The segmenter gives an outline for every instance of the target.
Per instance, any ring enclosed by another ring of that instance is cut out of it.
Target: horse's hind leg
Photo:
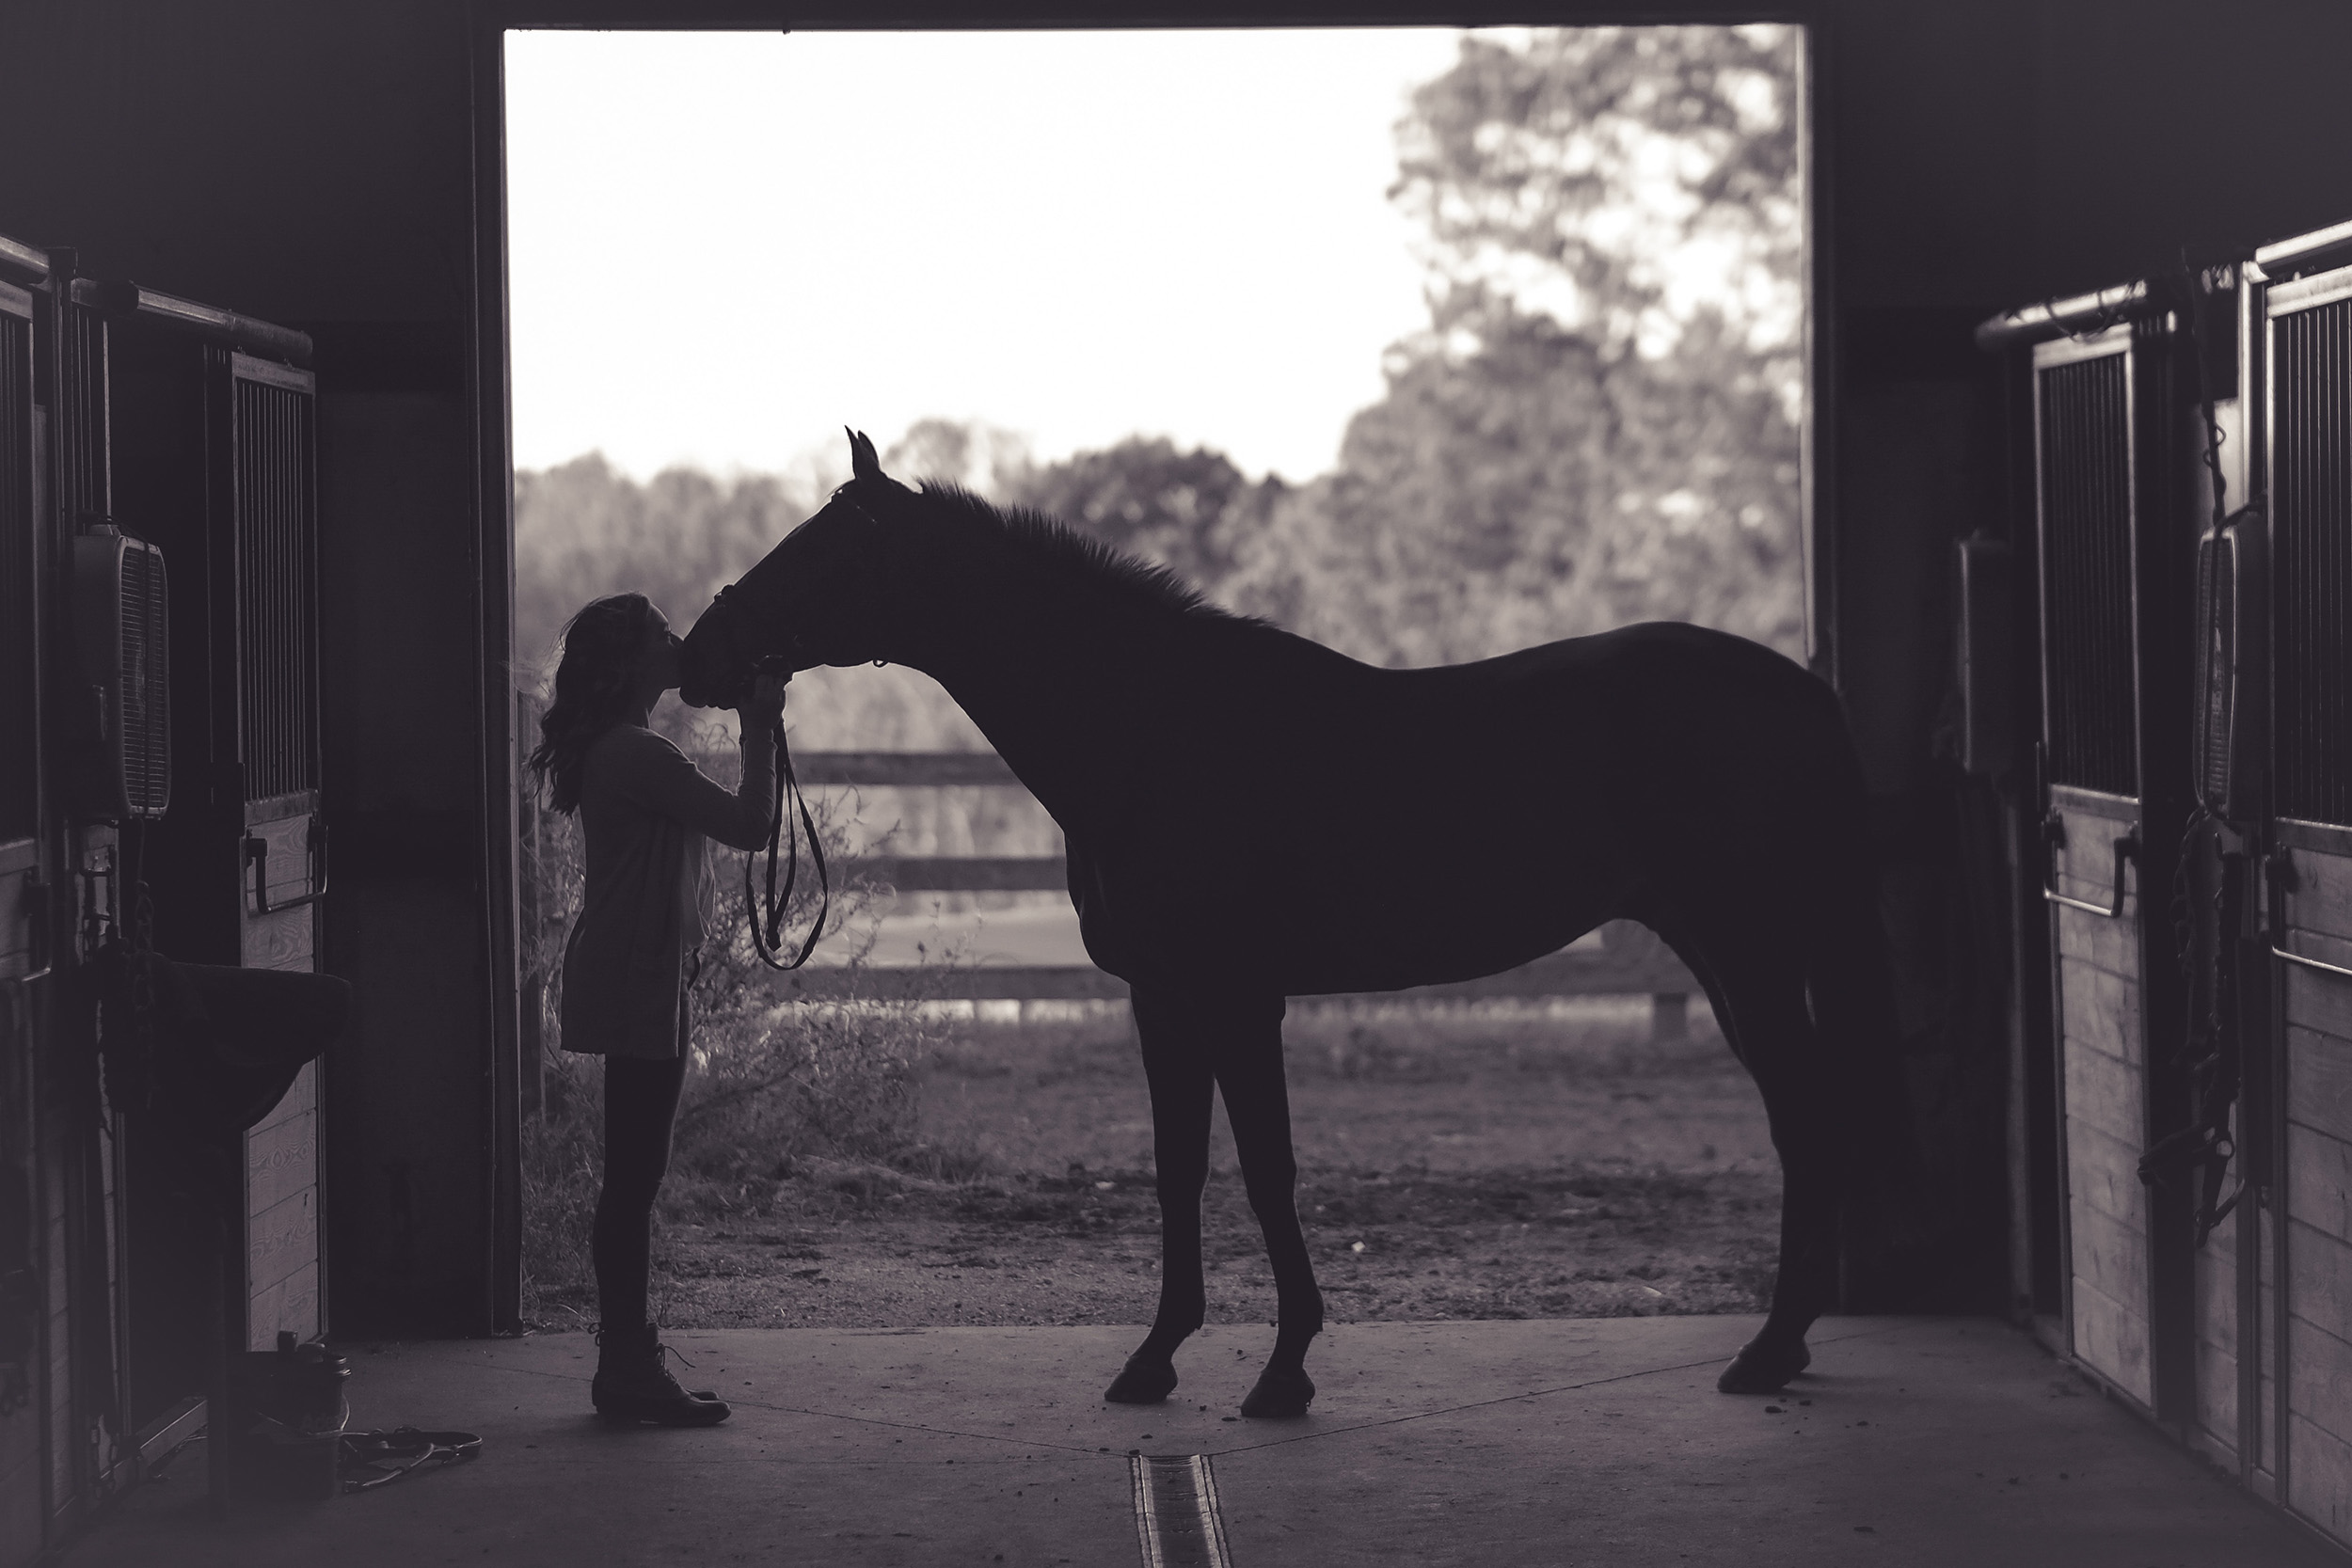
[[[1316,1390],[1303,1365],[1308,1347],[1324,1325],[1324,1307],[1295,1206],[1296,1175],[1280,1041],[1281,1002],[1278,997],[1269,1008],[1254,1007],[1235,1018],[1216,1056],[1216,1073],[1232,1128],[1248,1197],[1266,1245],[1278,1291],[1278,1337],[1272,1354],[1240,1410],[1246,1418],[1304,1417]]]
[[[1769,1393],[1779,1389],[1810,1363],[1805,1333],[1835,1299],[1838,1221],[1851,1129],[1840,1125],[1838,1094],[1805,1001],[1802,966],[1751,957],[1726,963],[1710,953],[1700,957],[1702,974],[1732,1047],[1760,1089],[1784,1177],[1779,1263],[1766,1323],[1719,1377],[1718,1389],[1727,1393]]]
[[[1205,1311],[1200,1203],[1207,1174],[1214,1079],[1204,1043],[1189,1022],[1153,1005],[1139,988],[1132,1000],[1152,1108],[1157,1194],[1162,1224],[1161,1291],[1152,1328],[1104,1396],[1113,1403],[1154,1403],[1164,1400],[1178,1383],[1171,1357],[1176,1350],[1203,1322]]]

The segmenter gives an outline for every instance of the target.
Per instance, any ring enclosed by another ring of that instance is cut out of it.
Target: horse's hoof
[[[1282,1370],[1267,1368],[1239,1409],[1242,1417],[1255,1418],[1295,1418],[1306,1416],[1316,1390],[1314,1384],[1303,1370]]]
[[[1152,1404],[1163,1402],[1177,1385],[1178,1379],[1170,1361],[1149,1362],[1132,1356],[1104,1396],[1107,1402],[1128,1404]]]
[[[1729,1394],[1769,1394],[1780,1390],[1810,1363],[1809,1352],[1801,1338],[1791,1346],[1771,1346],[1756,1340],[1741,1348],[1718,1379],[1718,1391]]]

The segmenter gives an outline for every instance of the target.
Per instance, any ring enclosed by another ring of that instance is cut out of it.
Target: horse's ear
[[[862,433],[849,430],[853,478],[864,480],[881,478],[882,474],[878,453],[870,438]]]

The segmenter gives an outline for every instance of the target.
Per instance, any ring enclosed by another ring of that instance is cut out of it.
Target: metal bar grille
[[[312,400],[307,393],[240,377],[235,384],[235,506],[239,587],[240,752],[248,800],[264,800],[316,787],[314,641],[310,583],[314,537],[310,461]]]
[[[2274,533],[2276,713],[2276,811],[2280,816],[2352,825],[2352,300],[2340,300],[2279,317],[2274,323],[2271,488]]]
[[[123,552],[119,621],[121,677],[119,728],[126,804],[135,817],[161,816],[167,808],[169,796],[169,726],[165,571],[159,553],[134,541]]]
[[[112,508],[109,458],[110,431],[107,326],[104,318],[87,307],[70,304],[63,309],[65,431],[62,486],[70,524],[78,528],[85,519],[109,517]]]
[[[2046,575],[2044,586],[2051,781],[2122,796],[2137,796],[2131,492],[2132,451],[2125,354],[2118,353],[2048,367],[2041,372],[2041,476]]]
[[[2237,655],[2235,553],[2230,539],[2216,534],[2201,541],[2198,557],[2196,682],[2199,703],[2197,776],[2198,798],[2218,809],[2230,793]]]
[[[35,743],[34,545],[31,462],[31,322],[9,311],[0,311],[0,841],[24,838],[37,832],[38,755]]]

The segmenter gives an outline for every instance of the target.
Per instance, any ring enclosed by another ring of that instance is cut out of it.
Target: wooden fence
[[[1690,997],[1703,990],[1690,972],[1655,934],[1634,922],[1612,922],[1592,939],[1503,973],[1469,981],[1332,1000],[1415,1002],[1598,996],[1649,996],[1653,1039],[1674,1040],[1687,1034]],[[1089,965],[982,965],[812,967],[773,977],[779,993],[794,1000],[1126,1001],[1127,983]],[[994,752],[817,752],[796,757],[795,773],[804,786],[1025,787]],[[1065,860],[1059,855],[1022,856],[871,856],[860,863],[874,879],[900,892],[1066,892]],[[541,826],[535,800],[526,795],[518,822],[526,840],[520,911],[535,955],[543,959],[562,942],[549,902],[535,884],[536,841]],[[535,995],[548,977],[527,962],[523,1047],[528,1066],[536,1069],[540,1019]],[[531,693],[517,693],[518,735],[536,736],[538,702]]]
[[[1701,990],[1692,974],[1654,933],[1633,922],[1613,922],[1601,928],[1597,943],[1589,941],[1505,972],[1471,981],[1374,994],[1358,1000],[1467,1000],[1645,994],[1651,998],[1653,1038],[1676,1039],[1687,1031],[1689,998]],[[979,965],[948,968],[866,966],[855,971],[810,967],[777,978],[781,991],[797,999],[888,998],[895,994],[950,1000],[1126,1000],[1127,984],[1091,966]],[[1009,768],[993,752],[807,752],[795,759],[795,774],[804,785],[973,786],[1023,787]],[[1065,861],[1058,856],[873,857],[864,863],[878,879],[901,892],[967,892],[1066,891]]]

